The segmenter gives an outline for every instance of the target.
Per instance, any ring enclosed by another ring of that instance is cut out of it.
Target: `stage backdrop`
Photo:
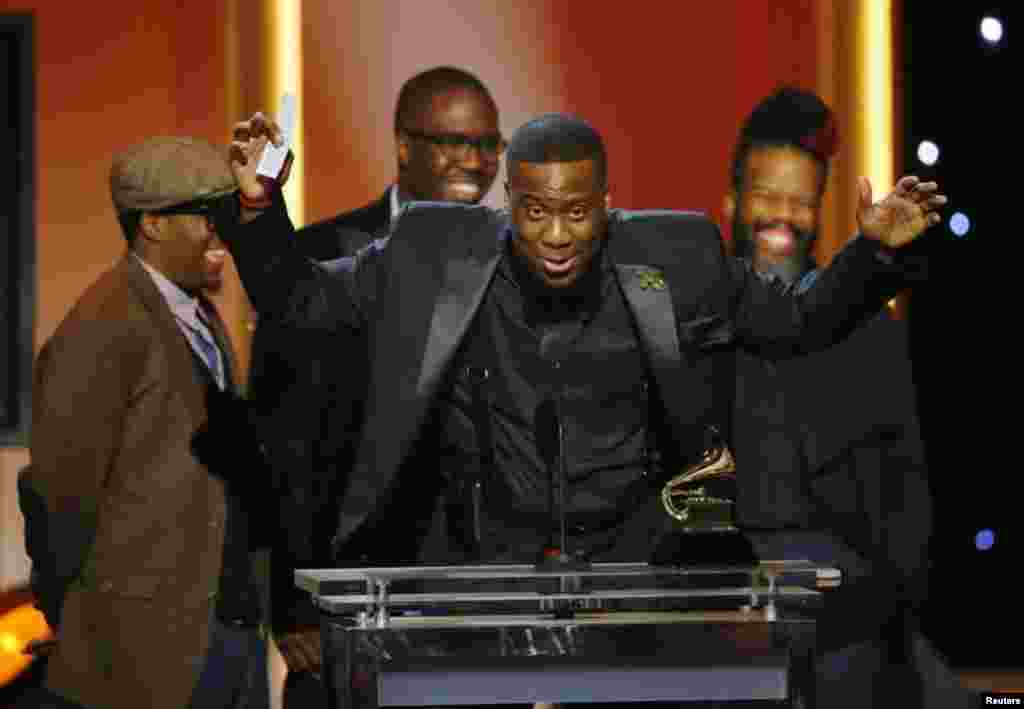
[[[304,4],[306,221],[323,218],[376,198],[395,175],[392,109],[400,84],[415,72],[439,64],[454,64],[474,71],[492,90],[500,109],[502,129],[507,135],[531,116],[548,111],[571,111],[592,122],[607,139],[613,202],[623,207],[698,209],[717,215],[728,180],[728,158],[742,117],[758,99],[783,82],[815,89],[819,3],[809,1],[687,3],[647,0],[609,12],[586,0],[517,3],[487,2],[404,2],[399,0],[359,3],[307,0]],[[497,205],[505,200],[497,182],[488,201]]]

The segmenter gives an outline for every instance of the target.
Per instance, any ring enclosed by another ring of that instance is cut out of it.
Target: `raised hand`
[[[260,203],[268,200],[275,186],[273,180],[256,174],[261,156],[268,142],[280,146],[283,139],[281,128],[273,120],[258,111],[249,119],[235,124],[233,131],[233,140],[230,146],[229,155],[231,168],[238,183],[240,191],[249,202]],[[291,168],[292,156],[290,153],[276,181],[280,186],[286,183]]]
[[[859,201],[857,218],[861,233],[866,237],[880,242],[891,248],[899,248],[911,242],[929,227],[940,222],[941,218],[937,210],[947,203],[947,198],[937,192],[939,186],[934,182],[921,182],[916,176],[905,176],[898,181],[895,190],[877,203],[872,203],[872,187],[867,178],[861,177],[859,181]]]

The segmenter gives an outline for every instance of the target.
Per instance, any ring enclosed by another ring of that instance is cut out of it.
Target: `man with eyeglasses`
[[[255,334],[252,386],[256,403],[266,424],[266,447],[275,469],[292,481],[281,505],[281,532],[273,553],[273,613],[278,645],[289,668],[285,702],[306,705],[322,692],[308,672],[320,662],[315,613],[307,596],[294,587],[292,569],[329,564],[329,544],[338,515],[333,503],[344,488],[347,451],[336,449],[337,436],[328,435],[335,421],[352,419],[337,395],[343,383],[361,378],[351,354],[339,354],[332,336],[291,327],[277,319],[262,318]],[[504,144],[499,128],[498,109],[486,86],[470,72],[444,65],[421,72],[408,80],[400,90],[394,116],[397,177],[380,198],[363,207],[308,226],[296,232],[296,245],[304,256],[323,262],[352,254],[373,239],[386,236],[402,205],[409,201],[434,201],[476,204],[488,193],[497,175]],[[308,514],[310,498],[324,501],[314,514]]]
[[[296,233],[300,248],[308,257],[323,261],[353,254],[371,238],[380,238],[387,234],[400,206],[408,201],[435,201],[476,204],[486,196],[497,174],[504,145],[499,128],[498,109],[488,89],[475,75],[456,67],[440,66],[422,72],[407,80],[400,90],[395,109],[394,122],[397,168],[396,180],[379,199],[358,209],[310,225]]]
[[[46,689],[60,697],[94,709],[230,709],[267,707],[266,643],[261,636],[260,584],[251,558],[256,529],[250,523],[252,491],[266,479],[236,404],[241,391],[236,358],[222,322],[202,294],[219,288],[226,254],[219,236],[237,215],[236,184],[222,150],[192,138],[154,138],[117,154],[109,176],[112,199],[129,248],[123,258],[89,287],[43,347],[36,362],[30,484],[45,504],[43,513],[26,514],[27,534],[48,540],[46,551],[33,550],[34,591],[57,640],[47,668]],[[57,699],[40,698],[32,706],[60,705]]]

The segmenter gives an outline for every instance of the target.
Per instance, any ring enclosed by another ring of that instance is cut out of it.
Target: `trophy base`
[[[658,542],[649,562],[656,565],[752,565],[758,563],[758,558],[748,538],[732,525],[719,525],[717,526],[689,527],[678,529],[664,535]]]

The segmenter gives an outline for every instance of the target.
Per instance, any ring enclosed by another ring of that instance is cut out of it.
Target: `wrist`
[[[239,204],[242,210],[255,211],[262,211],[269,208],[274,204],[276,196],[280,193],[280,185],[276,180],[260,177],[258,179],[262,188],[262,197],[254,198],[247,195],[244,189],[239,189],[237,193]]]
[[[887,266],[893,265],[896,261],[898,248],[889,246],[880,239],[872,237],[862,230],[854,239],[858,241],[864,245],[864,246],[876,261]]]

